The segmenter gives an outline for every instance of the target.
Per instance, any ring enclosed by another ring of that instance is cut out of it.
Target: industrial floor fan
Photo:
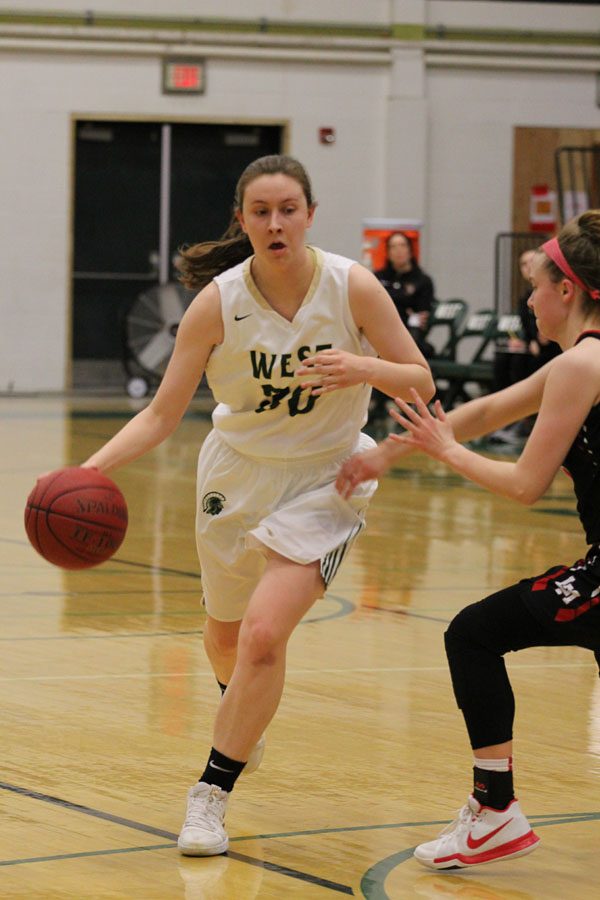
[[[139,294],[130,307],[125,317],[123,338],[124,356],[123,362],[127,377],[126,388],[129,395],[135,398],[144,397],[152,387],[159,383],[166,368],[174,346],[179,323],[194,295],[194,291],[189,291],[176,282],[169,282],[163,285],[156,285]]]

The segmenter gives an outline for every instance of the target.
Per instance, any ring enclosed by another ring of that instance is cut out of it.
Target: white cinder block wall
[[[430,71],[428,79],[428,116],[429,120],[427,178],[427,263],[432,272],[438,274],[443,295],[463,297],[477,309],[493,305],[494,271],[494,239],[498,232],[511,230],[512,206],[513,132],[515,126],[600,128],[600,110],[595,106],[594,79],[590,73],[563,73],[504,71],[495,70],[479,72],[441,69]]]
[[[71,34],[29,31],[23,23],[0,23],[0,261],[0,391],[61,390],[68,386],[72,177],[72,120],[73,116],[195,118],[199,121],[248,119],[286,121],[289,125],[289,151],[304,162],[312,176],[320,205],[312,235],[315,244],[359,258],[363,217],[392,216],[424,220],[423,261],[435,280],[439,296],[463,296],[474,308],[488,306],[493,298],[493,241],[497,232],[511,229],[512,133],[515,125],[600,128],[600,111],[596,103],[596,69],[600,70],[599,47],[570,48],[559,56],[553,44],[536,56],[542,67],[530,70],[526,49],[508,55],[506,46],[480,46],[481,65],[473,63],[473,46],[456,45],[451,53],[424,28],[514,29],[600,32],[599,7],[553,4],[426,0],[178,0],[177,15],[301,22],[396,26],[396,39],[334,37],[265,39],[251,58],[240,48],[232,55],[209,55],[207,93],[196,97],[166,96],[160,91],[160,57],[166,46],[155,33],[142,43],[131,41],[131,52],[111,40],[102,52],[81,28]],[[87,5],[98,14],[173,16],[171,0],[96,0]],[[319,144],[316,130],[325,124],[337,129],[337,142],[332,147]],[[81,0],[61,0],[60,11],[82,14]],[[56,11],[56,0],[35,0],[35,11]],[[296,40],[295,55],[279,45]],[[15,5],[0,3],[0,17]],[[237,46],[231,32],[225,32],[229,47]],[[205,43],[214,52],[215,38]]]

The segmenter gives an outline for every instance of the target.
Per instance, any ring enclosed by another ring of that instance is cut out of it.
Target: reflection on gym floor
[[[0,596],[0,683],[3,705],[1,798],[5,824],[0,841],[2,897],[244,900],[306,900],[343,894],[372,900],[447,897],[521,900],[596,897],[595,850],[600,834],[597,782],[600,765],[600,687],[592,654],[576,649],[541,648],[507,659],[517,698],[515,786],[543,845],[532,856],[467,872],[428,873],[411,858],[413,846],[436,835],[463,803],[470,788],[471,758],[461,718],[454,704],[441,639],[448,621],[460,607],[558,560],[573,561],[584,549],[569,483],[559,475],[547,496],[532,509],[520,508],[470,485],[430,460],[410,458],[383,480],[369,512],[368,525],[327,596],[310,611],[290,642],[287,685],[279,712],[270,729],[262,769],[238,783],[227,817],[232,846],[227,857],[183,859],[174,848],[189,785],[196,778],[211,741],[211,722],[220,695],[202,649],[203,614],[193,532],[195,459],[210,425],[205,406],[196,403],[173,438],[115,476],[130,505],[129,532],[116,557],[95,570],[65,573],[45,563],[28,545],[21,520],[25,499],[38,473],[80,461],[117,429],[136,406],[130,399],[1,398],[3,429]]]

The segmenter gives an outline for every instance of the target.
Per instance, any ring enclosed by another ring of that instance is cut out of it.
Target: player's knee
[[[273,664],[282,645],[281,637],[278,630],[270,621],[260,618],[246,623],[240,634],[239,651],[239,658],[243,658],[250,664]]]
[[[224,656],[230,655],[236,651],[238,640],[238,631],[237,622],[234,627],[228,627],[229,623],[220,623],[217,625],[214,623],[207,623],[204,634],[205,645],[209,645],[211,649]]]
[[[471,646],[478,643],[477,636],[480,631],[478,625],[480,618],[478,602],[464,608],[452,619],[444,636],[446,651],[449,658],[453,653],[459,652],[467,646]]]

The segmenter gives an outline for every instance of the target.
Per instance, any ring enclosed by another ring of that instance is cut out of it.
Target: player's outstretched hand
[[[304,359],[301,366],[297,368],[295,374],[301,377],[306,375],[310,379],[301,384],[302,388],[311,388],[311,395],[318,395],[331,392],[338,389],[364,383],[366,379],[364,364],[365,358],[351,353],[333,348],[323,350],[311,357]]]
[[[391,409],[390,414],[407,432],[402,435],[390,434],[389,440],[420,450],[437,459],[443,460],[451,447],[456,444],[453,431],[439,400],[435,400],[434,409],[435,415],[432,415],[424,401],[415,389],[411,387],[410,391],[413,398],[413,407],[399,397],[394,399],[401,412]]]

